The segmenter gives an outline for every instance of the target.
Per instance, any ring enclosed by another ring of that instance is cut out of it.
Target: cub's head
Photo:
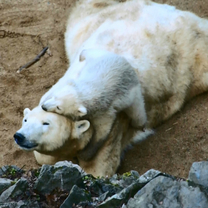
[[[84,120],[74,122],[67,118],[63,116],[57,114],[44,111],[40,106],[39,106],[30,111],[27,107],[24,111],[24,117],[22,122],[22,126],[14,135],[14,141],[18,144],[20,148],[28,151],[35,150],[41,153],[50,154],[58,150],[63,149],[63,147],[67,145],[67,151],[73,150],[74,151],[76,147],[77,150],[82,149],[89,141],[92,135],[92,131],[90,125],[90,121]]]
[[[53,96],[45,101],[41,106],[43,110],[50,112],[58,113],[58,114],[71,117],[75,119],[79,118],[87,114],[87,109],[81,104],[79,104],[79,99],[77,95],[76,89],[68,84],[60,89],[54,92]]]

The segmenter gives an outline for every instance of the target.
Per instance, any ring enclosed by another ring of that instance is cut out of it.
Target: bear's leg
[[[178,93],[173,95],[165,102],[160,102],[152,104],[152,108],[148,111],[148,125],[155,127],[156,126],[160,124],[164,121],[168,119],[178,111],[180,110],[183,105],[186,94],[184,93]]]
[[[170,98],[165,104],[164,102],[163,113],[163,120],[167,120],[168,119],[174,114],[181,109],[182,105],[183,106],[186,94],[184,93],[180,93],[182,94],[176,93],[178,94],[175,94],[171,97]]]
[[[127,108],[124,111],[128,116],[131,120],[131,126],[139,130],[143,130],[144,129],[147,122],[147,118],[144,101],[141,91],[141,88],[138,86],[131,90],[133,91],[129,93],[129,97],[128,99],[132,101],[132,104]]]
[[[111,177],[116,171],[120,163],[121,145],[119,144],[115,146],[108,145],[101,148],[96,155],[92,160],[88,161],[80,160],[78,157],[80,167],[84,169],[83,170],[89,174],[91,174],[96,177],[100,176],[100,177],[104,176],[109,176]]]
[[[124,125],[127,123],[121,123],[121,121],[117,118],[111,129],[111,131],[103,145],[97,152],[95,156],[90,160],[86,161],[78,157],[79,164],[84,170],[84,171],[97,177],[98,176],[111,176],[116,173],[117,170],[120,164],[120,158],[122,150],[122,140],[125,129],[126,127],[127,129],[128,125]],[[127,119],[123,121],[126,122]]]

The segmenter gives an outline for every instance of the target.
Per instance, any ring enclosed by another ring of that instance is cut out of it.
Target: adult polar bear
[[[141,83],[149,124],[153,128],[171,116],[180,109],[183,104],[187,99],[203,92],[207,90],[207,71],[208,67],[207,54],[207,49],[208,43],[207,34],[208,24],[206,19],[202,19],[191,13],[177,10],[173,6],[159,4],[146,0],[131,0],[121,3],[116,0],[104,2],[96,0],[89,1],[78,1],[76,5],[72,8],[67,25],[67,29],[65,35],[65,42],[66,52],[69,59],[70,63],[76,63],[80,54],[84,49],[93,48],[98,48],[110,51],[125,57],[136,70]],[[41,102],[51,95],[55,89],[60,87],[73,73],[78,73],[76,66],[68,69],[64,77],[59,80],[57,84],[42,97]]]
[[[96,0],[87,1],[81,0],[72,7],[67,25],[67,30],[65,34],[65,40],[66,52],[72,66],[77,64],[79,55],[83,49],[96,48],[107,50],[123,56],[135,69],[141,83],[142,93],[144,97],[149,127],[155,127],[178,111],[186,100],[198,94],[208,90],[208,21],[200,18],[191,13],[177,10],[172,6],[157,4],[147,0],[130,0],[125,2],[121,2],[109,0],[104,2]],[[123,113],[119,113],[115,121],[110,118],[101,118],[90,121],[89,129],[84,129],[82,139],[87,140],[88,144],[80,149],[83,155],[76,152],[73,156],[78,156],[79,163],[86,171],[95,175],[112,175],[116,170],[119,164],[121,151],[133,140],[134,132],[129,125],[129,121]],[[50,139],[40,136],[44,145],[51,148],[50,151],[42,151],[40,144],[33,148],[41,153],[35,152],[36,159],[41,163],[47,163],[54,162],[59,159],[68,159],[67,152],[71,148],[67,148],[66,143],[70,145],[74,137],[70,132],[74,132],[76,124],[68,119],[69,124],[65,121],[64,126],[71,128],[68,132],[66,140],[62,140],[61,134],[58,140],[59,147],[54,146],[50,142],[58,139],[53,137],[49,131]],[[85,160],[85,156],[92,150],[90,147],[93,143],[84,136],[88,131],[96,131],[97,129],[101,131],[101,135],[96,137],[97,141],[107,134],[107,138],[98,150],[89,156],[90,160]],[[66,80],[72,75],[78,74],[78,68],[74,67],[70,67],[65,74],[42,98],[40,103],[52,95],[54,90],[61,88]],[[37,120],[38,115],[50,117],[51,113],[42,111],[40,106],[31,111],[26,110],[28,118],[28,125],[30,118]],[[24,139],[36,139],[37,133],[31,130],[30,135]],[[57,123],[64,117],[54,114]],[[24,135],[25,130],[24,125],[18,132]],[[107,127],[107,131],[99,128],[100,125]]]

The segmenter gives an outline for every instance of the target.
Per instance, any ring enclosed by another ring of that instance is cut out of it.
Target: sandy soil
[[[25,107],[32,108],[37,105],[41,97],[64,73],[68,65],[65,54],[63,36],[65,29],[65,22],[67,18],[68,10],[72,1],[54,0],[39,0],[35,1],[31,0],[17,1],[12,0],[10,1],[0,1],[0,95],[0,101],[1,105],[0,112],[0,166],[13,164],[28,169],[34,167],[38,167],[32,153],[28,153],[23,151],[18,148],[13,139],[13,134],[21,127],[22,113]],[[136,146],[126,153],[118,172],[122,173],[133,169],[139,171],[140,174],[151,168],[157,169],[178,176],[187,177],[191,164],[195,161],[207,160],[208,154],[208,131],[207,127],[208,121],[208,93],[194,99],[190,102],[178,113],[171,119],[156,129],[156,134],[142,144]],[[181,9],[192,11],[203,17],[208,17],[208,0],[159,0],[156,2],[168,3],[176,6]],[[49,46],[50,52],[45,54],[39,62],[27,69],[23,70],[20,74],[16,73],[18,68],[34,58],[42,49],[45,46]]]

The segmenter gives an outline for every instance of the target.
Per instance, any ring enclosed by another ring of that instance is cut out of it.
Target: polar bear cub
[[[63,88],[59,88],[54,91],[52,97],[47,100],[42,104],[42,108],[46,111],[55,112],[62,115],[68,116],[76,120],[84,116],[89,117],[96,117],[103,113],[108,113],[115,116],[117,112],[124,111],[131,120],[131,124],[134,128],[143,129],[147,121],[144,101],[138,77],[133,67],[128,63],[126,59],[119,55],[104,50],[96,49],[84,49],[79,56],[79,62],[86,62],[73,79],[69,80]]]

